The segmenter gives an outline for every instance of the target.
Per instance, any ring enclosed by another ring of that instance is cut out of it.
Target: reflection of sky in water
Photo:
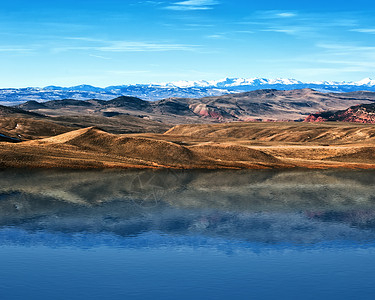
[[[374,195],[375,171],[300,171],[280,172],[268,171],[208,172],[142,171],[120,172],[35,172],[5,171],[0,173],[0,289],[7,299],[123,299],[127,297],[138,299],[158,298],[169,299],[226,299],[230,297],[241,299],[294,299],[373,299],[375,272],[372,267],[375,262],[375,208]]]
[[[331,249],[370,249],[374,248],[373,240],[365,239],[361,241],[344,238],[339,240],[325,240],[310,244],[291,242],[285,241],[278,243],[271,243],[267,244],[262,241],[247,241],[230,238],[216,237],[210,237],[206,235],[184,235],[166,234],[162,232],[152,232],[142,233],[136,236],[130,236],[124,237],[109,233],[71,233],[40,231],[33,232],[12,228],[5,228],[0,231],[1,247],[8,246],[16,247],[20,246],[33,247],[48,247],[52,248],[69,247],[84,249],[94,249],[104,247],[123,249],[161,249],[166,248],[175,249],[182,247],[189,249],[203,249],[205,248],[218,251],[225,253],[233,253],[237,251],[256,252],[282,251],[287,249],[297,251],[315,250],[324,248]]]
[[[48,233],[45,244],[50,245],[51,234],[55,235],[54,242],[59,243],[71,236],[76,246],[80,246],[78,240],[73,237],[87,233],[85,242],[90,244],[89,238],[96,240],[91,245],[104,244],[116,239],[121,244],[131,242],[129,238],[151,233],[160,233],[165,241],[184,239],[191,240],[195,237],[227,240],[231,243],[240,242],[267,244],[310,244],[331,241],[346,241],[367,242],[375,240],[375,209],[374,194],[375,172],[334,171],[286,172],[263,171],[223,172],[150,171],[106,172],[56,172],[36,171],[28,173],[17,171],[3,171],[0,176],[0,238],[12,244],[17,242],[11,238],[24,234],[25,243],[28,235],[37,237],[38,243],[43,243],[42,231]],[[8,234],[9,226],[20,233]],[[151,245],[158,243],[150,240]]]
[[[188,245],[199,247],[211,246],[217,244],[228,247],[251,247],[264,248],[295,244],[300,246],[319,243],[351,241],[366,244],[375,240],[375,231],[372,225],[373,215],[366,211],[356,212],[309,212],[230,212],[210,209],[204,210],[175,208],[163,205],[161,207],[141,209],[137,207],[133,213],[128,214],[135,204],[118,202],[105,204],[94,208],[76,208],[70,213],[60,214],[58,211],[51,215],[44,215],[27,218],[21,220],[17,219],[0,230],[0,240],[2,244],[17,245],[71,246],[87,248],[102,245],[116,247],[142,247],[143,243],[150,247],[154,247],[184,243]]]

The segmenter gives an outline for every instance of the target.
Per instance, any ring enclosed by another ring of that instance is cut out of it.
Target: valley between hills
[[[375,169],[375,126],[370,123],[361,108],[361,115],[350,122],[317,122],[317,111],[344,111],[350,107],[366,107],[369,117],[372,113],[371,107],[375,101],[375,93],[368,92],[338,93],[321,93],[308,89],[289,91],[263,90],[223,96],[197,99],[173,98],[152,102],[130,97],[120,97],[109,101],[97,100],[57,100],[45,102],[28,101],[16,107],[0,106],[0,168],[42,168],[95,169],[110,168],[232,169],[307,168],[317,169],[336,168]],[[278,122],[260,122],[256,120],[266,120]],[[329,116],[342,114],[329,112]],[[312,122],[300,122],[305,119]]]

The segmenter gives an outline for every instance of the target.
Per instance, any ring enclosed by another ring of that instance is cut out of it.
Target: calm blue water
[[[276,299],[375,299],[375,171],[296,171],[282,172],[260,171],[191,172],[157,171],[91,172],[1,171],[0,176],[0,299]]]

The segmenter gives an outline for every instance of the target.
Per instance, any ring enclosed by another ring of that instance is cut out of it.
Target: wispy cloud
[[[296,74],[296,76],[305,76],[307,73],[311,76],[318,76],[321,78],[323,78],[328,75],[336,75],[339,73],[357,73],[366,72],[369,70],[368,69],[361,67],[344,67],[338,68],[336,67],[328,68],[310,67],[312,68],[307,68],[291,69],[290,72],[294,74]]]
[[[91,57],[107,60],[110,60],[111,58],[99,55],[89,54],[90,58]]]
[[[297,33],[301,32],[300,28],[296,27],[292,28],[273,28],[263,29],[260,31],[268,32],[272,32],[283,33],[292,35],[296,35]]]
[[[146,70],[110,70],[105,72],[112,75],[124,75],[141,74],[149,73],[152,71]]]
[[[371,34],[375,34],[375,28],[359,28],[355,29],[351,29],[350,31],[354,32],[367,33]]]
[[[93,38],[87,37],[64,37],[64,39],[69,40],[77,41],[92,42],[105,42],[105,40]]]
[[[165,7],[166,9],[180,11],[202,10],[206,10],[213,9],[214,6],[219,4],[219,2],[215,0],[188,0],[184,1],[176,2],[171,5]]]
[[[316,46],[320,48],[326,49],[326,50],[331,52],[332,53],[341,55],[346,54],[354,54],[358,55],[369,54],[375,54],[375,47],[373,46],[361,46],[353,44],[349,44],[329,43],[318,43]]]
[[[292,12],[282,12],[280,13],[276,13],[275,16],[285,18],[289,18],[297,16],[297,14]]]
[[[301,39],[317,39],[315,40],[333,39],[342,33],[353,28],[361,28],[352,30],[354,31],[370,33],[375,33],[375,30],[371,30],[371,26],[367,27],[359,25],[361,22],[355,13],[352,14],[335,12],[319,13],[310,13],[299,11],[266,10],[264,11],[258,11],[243,19],[242,22],[237,22],[237,24],[248,25],[241,30],[249,30],[259,32],[272,32],[294,36]]]
[[[134,41],[126,41],[106,40],[98,39],[87,37],[68,37],[64,39],[73,41],[74,42],[73,46],[72,44],[54,47],[53,46],[52,51],[57,53],[67,51],[86,51],[111,52],[155,52],[178,51],[195,51],[199,49],[200,45],[194,45],[175,43],[146,42]],[[101,58],[105,58],[100,56],[96,55],[96,57]],[[80,43],[84,41],[84,44]],[[91,53],[90,56],[94,56]]]
[[[197,48],[197,45],[175,44],[154,43],[148,42],[137,42],[117,41],[113,41],[110,45],[101,47],[94,48],[99,51],[108,52],[154,52],[175,51],[192,51]]]
[[[330,66],[335,66],[331,68],[343,72],[372,72],[375,66],[374,59],[375,61],[375,47],[371,46],[365,46],[347,43],[348,44],[332,43],[319,43],[315,45],[322,50],[317,52],[320,53],[309,62],[326,66],[330,69]]]
[[[217,33],[219,34],[213,34],[206,36],[207,38],[214,39],[227,39],[227,38],[226,34],[222,33]]]
[[[18,53],[27,53],[31,52],[35,50],[34,48],[20,47],[8,46],[4,46],[6,47],[0,47],[0,52]]]
[[[184,25],[186,26],[200,29],[203,27],[207,28],[214,27],[216,26],[213,24],[209,24],[195,23],[197,24],[193,23],[189,23]]]
[[[234,31],[234,33],[249,34],[254,34],[255,32],[256,31],[248,30],[236,30],[238,31]]]
[[[263,11],[257,11],[255,14],[256,17],[262,19],[273,19],[286,18],[290,18],[297,17],[298,16],[297,12],[288,11],[272,10],[265,10]]]
[[[161,1],[138,1],[137,3],[133,3],[129,5],[136,5],[141,4],[148,5],[157,6],[165,3]]]

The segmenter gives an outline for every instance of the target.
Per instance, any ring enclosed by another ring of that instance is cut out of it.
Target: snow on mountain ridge
[[[146,88],[178,88],[182,89],[189,88],[225,88],[245,86],[279,85],[312,85],[335,86],[342,86],[346,85],[357,86],[375,86],[375,81],[370,78],[365,78],[359,81],[349,81],[351,82],[343,81],[317,81],[305,82],[290,78],[279,78],[271,79],[255,77],[253,78],[231,78],[227,77],[219,80],[198,80],[194,81],[182,80],[178,81],[157,83],[141,84],[133,84],[113,86],[109,86],[105,88],[94,87],[94,86],[84,84],[70,87],[48,86],[41,89],[44,90],[55,90],[78,91],[88,91],[113,90],[123,88],[135,87]],[[29,88],[32,89],[40,89],[38,88]]]
[[[257,77],[253,78],[226,78],[218,80],[212,80],[208,81],[204,80],[192,81],[181,81],[160,83],[156,83],[150,84],[150,86],[163,87],[187,88],[196,87],[224,88],[231,87],[239,86],[256,85],[296,85],[309,84],[324,85],[328,86],[333,85],[341,86],[342,85],[365,86],[375,86],[375,81],[370,78],[366,78],[359,81],[350,82],[342,81],[341,82],[335,81],[318,81],[304,82],[291,78],[280,78],[272,79],[260,78]]]
[[[373,80],[370,78],[365,78],[361,80],[357,82],[356,83],[355,81],[356,85],[360,85],[373,86],[375,85],[375,80]]]

